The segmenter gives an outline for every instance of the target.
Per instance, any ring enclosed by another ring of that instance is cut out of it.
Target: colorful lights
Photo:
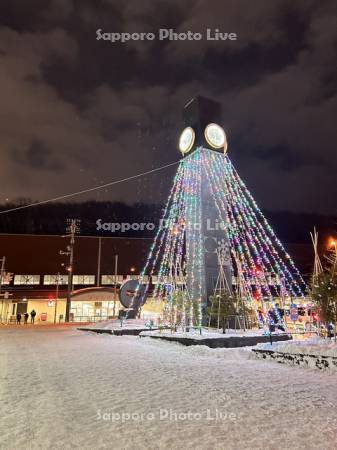
[[[153,291],[153,297],[169,299],[171,292],[167,291],[166,286],[173,286],[173,280],[182,275],[186,278],[191,300],[197,300],[199,307],[194,319],[198,326],[201,322],[201,306],[205,300],[205,253],[203,237],[200,227],[203,223],[201,200],[203,189],[209,189],[210,201],[214,202],[218,216],[219,223],[225,223],[226,227],[223,232],[227,234],[234,269],[244,284],[247,299],[261,301],[265,298],[274,305],[274,315],[282,322],[278,309],[274,302],[275,297],[303,296],[306,285],[291,258],[284,248],[230,161],[227,155],[205,149],[200,147],[182,161],[179,166],[163,216],[165,227],[158,230],[141,275],[141,280],[146,275],[157,276]],[[337,242],[333,240],[333,245],[337,247]],[[186,261],[186,254],[190,259]]]

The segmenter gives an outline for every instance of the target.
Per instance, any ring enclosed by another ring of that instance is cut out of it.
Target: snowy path
[[[300,369],[248,359],[248,353],[243,349],[211,349],[203,347],[187,347],[135,337],[117,337],[106,335],[93,335],[71,329],[63,330],[37,328],[22,330],[0,328],[0,449],[7,449],[193,449],[335,449],[337,444],[337,376],[310,370]],[[119,421],[117,414],[136,413],[132,420]],[[166,417],[170,409],[172,421]]]

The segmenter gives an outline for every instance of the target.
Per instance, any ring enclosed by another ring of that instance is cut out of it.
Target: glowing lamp
[[[332,238],[331,238],[329,242],[329,248],[336,248],[337,244],[336,240]]]

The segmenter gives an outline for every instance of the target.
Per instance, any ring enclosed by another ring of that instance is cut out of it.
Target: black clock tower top
[[[203,147],[212,149],[206,140],[204,134],[206,126],[211,123],[222,124],[222,108],[220,103],[205,97],[200,96],[196,96],[185,105],[183,111],[183,121],[185,127],[192,127],[195,132],[195,142],[193,147],[196,148],[201,146]]]

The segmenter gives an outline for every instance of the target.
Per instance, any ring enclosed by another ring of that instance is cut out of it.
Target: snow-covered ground
[[[335,343],[334,339],[324,339],[317,336],[314,336],[309,339],[305,340],[299,340],[287,341],[287,343],[281,342],[276,342],[271,346],[268,344],[258,344],[257,348],[265,349],[269,349],[280,352],[297,354],[316,355],[328,356],[337,357],[337,343]]]
[[[276,449],[281,448],[304,449],[335,449],[337,440],[337,375],[249,359],[248,349],[212,349],[202,346],[186,347],[162,341],[128,336],[120,337],[81,332],[74,329],[60,329],[38,327],[28,329],[0,328],[0,449],[91,449]]]

